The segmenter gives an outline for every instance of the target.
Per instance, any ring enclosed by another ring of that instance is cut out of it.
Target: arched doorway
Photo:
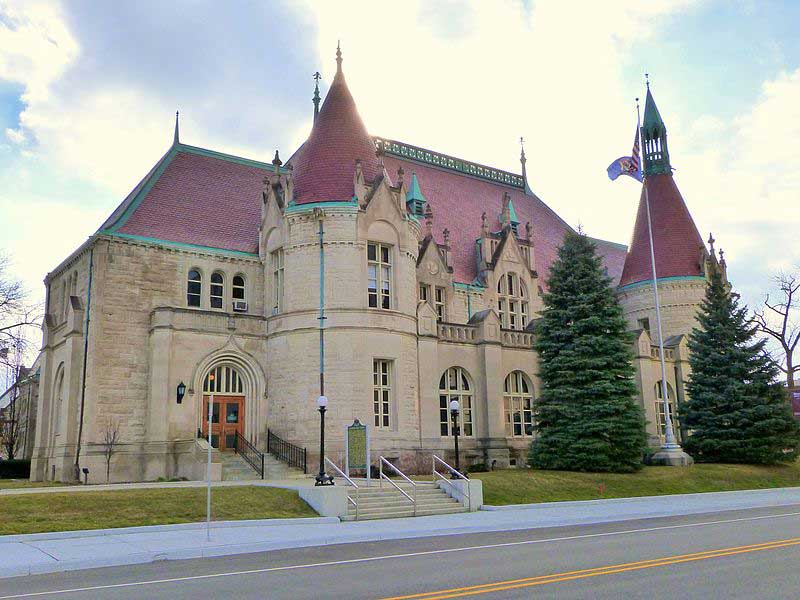
[[[212,446],[221,450],[231,450],[235,447],[237,434],[245,436],[245,414],[246,408],[245,384],[241,375],[236,368],[229,365],[220,365],[210,369],[203,380],[203,397],[201,417],[201,429],[204,437],[208,437],[208,417],[209,403],[212,403],[211,436]]]

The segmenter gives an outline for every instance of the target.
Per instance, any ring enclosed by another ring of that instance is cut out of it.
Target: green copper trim
[[[627,245],[619,243],[592,237],[590,236],[586,236],[592,241],[606,246],[610,246],[617,249],[627,251],[628,247]]]
[[[203,148],[188,145],[180,143],[176,145],[178,150],[193,154],[215,158],[243,165],[274,171],[274,166],[273,164],[237,156]],[[285,173],[286,168],[280,168],[278,172]]]
[[[292,214],[311,211],[315,208],[348,208],[358,211],[358,206],[357,202],[349,201],[330,201],[328,202],[317,202],[302,204],[291,204],[284,210],[285,214]]]
[[[136,210],[166,169],[179,150],[180,144],[175,144],[168,152],[156,169],[148,179],[131,203],[128,205],[122,214],[110,227],[105,230],[107,232],[115,232],[125,224],[130,217]]]
[[[459,289],[464,291],[473,292],[477,292],[481,293],[485,291],[487,287],[476,284],[467,284],[458,282],[454,282],[453,285],[455,289]]]
[[[671,174],[672,170],[669,157],[666,127],[656,105],[651,92],[648,86],[643,123],[641,130],[642,148],[644,163],[644,175]]]
[[[120,238],[133,240],[150,244],[179,247],[188,249],[199,250],[220,254],[239,256],[244,256],[258,258],[258,253],[254,253],[211,247],[195,244],[186,243],[147,237],[138,235],[120,233],[109,230],[101,230],[97,232],[100,235],[107,235]]]
[[[525,190],[525,182],[522,176],[512,173],[425,149],[401,142],[378,137],[372,138],[377,145],[382,145],[386,153],[442,168],[459,172],[479,178]]]
[[[411,184],[409,190],[406,195],[406,202],[417,201],[426,202],[426,199],[422,193],[420,189],[416,173],[412,173],[412,177]]]
[[[519,224],[519,220],[515,211],[513,204],[513,202],[509,200],[509,214],[511,223],[515,224]]]
[[[705,276],[671,276],[669,277],[660,277],[656,279],[659,283],[663,282],[682,281],[689,281],[693,280],[702,281],[706,281]],[[648,280],[627,284],[623,286],[619,286],[617,290],[626,291],[637,288],[646,286],[652,284],[652,280],[648,278]]]

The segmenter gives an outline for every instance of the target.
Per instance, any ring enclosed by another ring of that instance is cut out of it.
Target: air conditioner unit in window
[[[236,312],[246,312],[248,308],[247,303],[246,301],[242,300],[234,300],[233,303],[233,311]]]

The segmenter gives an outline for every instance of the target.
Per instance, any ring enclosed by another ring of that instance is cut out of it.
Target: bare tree
[[[21,371],[18,367],[14,383],[7,392],[9,402],[4,408],[0,409],[0,445],[3,449],[8,460],[13,460],[17,455],[26,432],[27,420],[23,414],[22,398],[20,396],[18,383],[20,378]]]
[[[106,482],[108,483],[110,479],[110,467],[111,461],[118,448],[119,443],[120,423],[118,419],[110,418],[105,423],[101,444],[106,463]]]
[[[42,306],[33,305],[29,302],[21,282],[9,274],[9,258],[0,252],[0,364],[10,370],[17,366],[19,356],[25,356],[32,347],[30,338],[33,334],[32,330],[41,328]]]
[[[778,366],[785,375],[787,384],[791,389],[795,384],[795,374],[800,374],[800,365],[795,360],[794,353],[800,341],[800,275],[780,273],[774,279],[777,285],[778,293],[778,300],[772,301],[768,293],[765,298],[763,307],[758,310],[754,311],[754,320],[761,332],[771,340],[773,348],[770,352]]]

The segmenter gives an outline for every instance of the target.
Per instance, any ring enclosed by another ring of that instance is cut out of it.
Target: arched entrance
[[[210,368],[203,381],[203,399],[201,413],[201,429],[204,437],[208,437],[208,417],[209,403],[212,403],[211,436],[212,446],[221,450],[232,450],[236,443],[236,434],[245,435],[245,414],[246,408],[245,383],[240,373],[235,367],[228,365],[221,365]]]

